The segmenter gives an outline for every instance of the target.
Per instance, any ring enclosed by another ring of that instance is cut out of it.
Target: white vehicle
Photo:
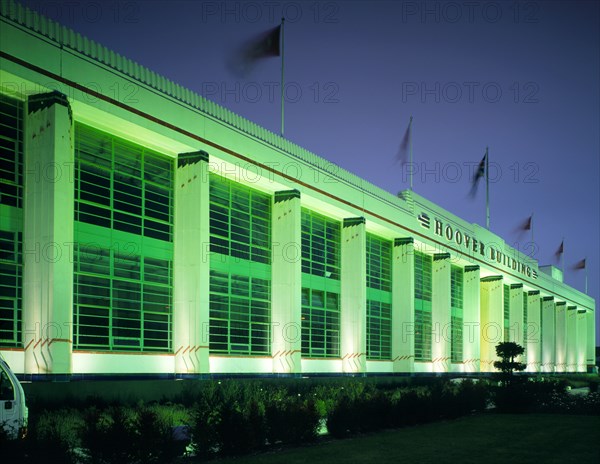
[[[23,438],[26,434],[27,430],[28,416],[28,409],[26,405],[24,391],[19,381],[0,354],[0,433],[4,433],[11,439]]]

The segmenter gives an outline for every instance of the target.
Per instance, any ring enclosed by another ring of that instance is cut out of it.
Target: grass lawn
[[[449,421],[383,432],[351,439],[331,441],[315,445],[256,455],[217,461],[219,464],[234,463],[282,463],[286,464],[305,463],[397,463],[495,463],[510,464],[533,463],[537,464],[600,463],[600,417],[594,416],[524,414],[514,415],[486,414]]]

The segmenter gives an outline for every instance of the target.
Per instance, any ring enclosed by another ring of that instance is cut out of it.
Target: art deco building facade
[[[525,346],[529,372],[585,371],[594,364],[594,300],[570,287],[525,256],[486,229],[464,221],[409,190],[396,197],[210,101],[61,26],[9,2],[2,2],[0,39],[0,351],[17,373],[41,375],[154,374],[158,375],[462,372],[492,371],[496,344],[506,339]]]

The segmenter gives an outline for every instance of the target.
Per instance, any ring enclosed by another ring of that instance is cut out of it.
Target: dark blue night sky
[[[590,295],[599,301],[600,51],[600,1],[465,2],[415,1],[259,1],[255,2],[187,1],[76,1],[23,2],[56,20],[253,121],[279,133],[280,103],[279,96],[280,58],[265,59],[244,79],[229,73],[226,59],[246,40],[277,25],[285,14],[285,53],[287,92],[285,137],[394,194],[408,187],[408,177],[394,160],[411,114],[414,118],[414,191],[470,222],[485,224],[485,199],[483,187],[474,200],[468,197],[472,172],[490,146],[490,176],[491,230],[529,255],[531,235],[515,233],[515,229],[534,212],[535,256],[541,264],[557,264],[554,255],[564,236],[565,282],[584,291],[584,272],[570,269],[578,261],[586,257]]]

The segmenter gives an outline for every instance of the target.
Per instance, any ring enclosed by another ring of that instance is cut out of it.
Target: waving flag
[[[487,151],[486,153],[480,162],[472,181],[471,192],[470,192],[472,197],[476,196],[479,180],[486,175],[486,171]]]
[[[251,72],[258,61],[265,58],[281,56],[281,24],[269,30],[248,41],[237,50],[230,63],[230,68],[232,72],[240,77],[247,77]]]
[[[412,116],[409,123],[409,124],[402,139],[396,158],[397,162],[401,162],[402,166],[409,162],[409,150],[411,134]]]
[[[563,238],[560,245],[555,253],[555,257],[557,261],[560,259],[561,255],[563,255],[564,251],[564,240]]]

